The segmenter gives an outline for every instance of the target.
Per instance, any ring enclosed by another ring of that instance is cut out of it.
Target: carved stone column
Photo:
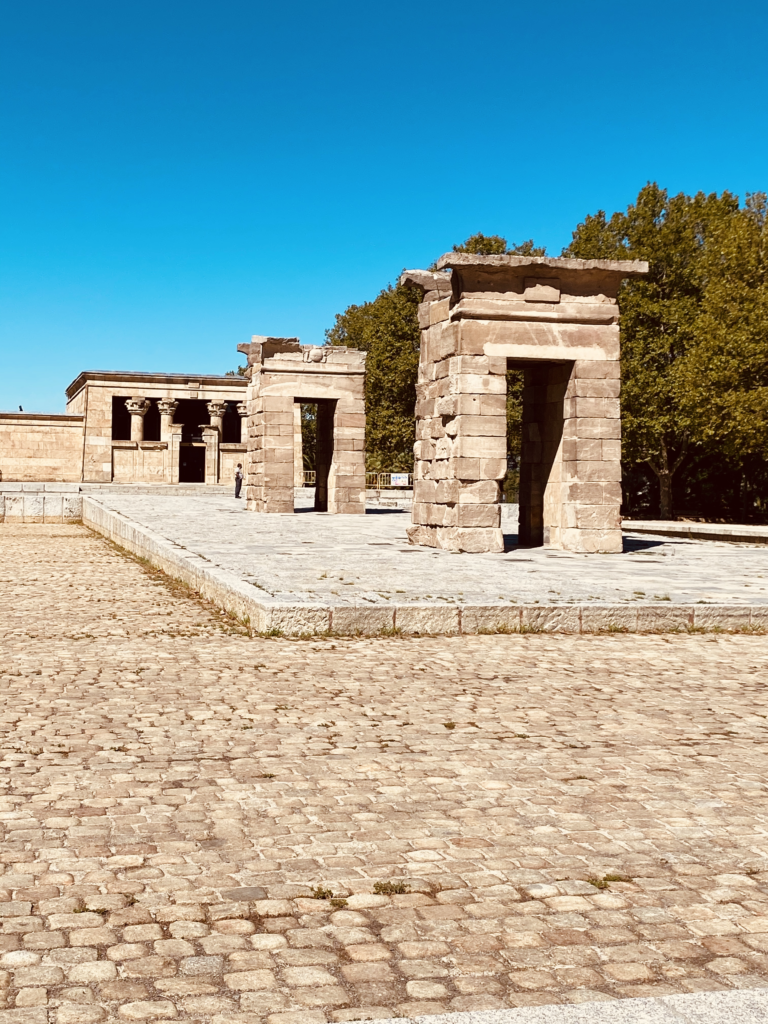
[[[144,416],[149,408],[150,404],[147,399],[140,397],[133,397],[126,400],[126,405],[131,417],[131,442],[142,442],[144,438],[143,422]]]
[[[210,418],[210,426],[217,428],[221,437],[223,420],[226,410],[226,402],[213,400],[207,403],[207,408]]]
[[[179,484],[180,466],[180,450],[183,432],[183,424],[172,423],[169,428],[168,445],[166,452],[166,483],[173,484]]]
[[[159,399],[158,406],[161,419],[161,440],[170,444],[171,427],[173,424],[173,418],[178,405],[178,401],[173,399]]]
[[[202,434],[206,449],[205,460],[205,482],[208,486],[219,482],[219,456],[220,428],[213,424],[202,426]]]
[[[247,402],[241,402],[237,404],[237,411],[241,418],[241,444],[247,445],[248,441],[248,409]]]

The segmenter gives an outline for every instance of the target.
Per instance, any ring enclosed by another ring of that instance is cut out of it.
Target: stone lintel
[[[622,278],[633,276],[642,276],[648,272],[649,265],[646,261],[636,260],[617,261],[613,260],[588,260],[560,257],[513,255],[480,255],[468,253],[449,252],[440,257],[436,263],[437,270],[460,269],[471,267],[512,268],[534,268],[534,273],[540,268],[550,268],[556,270],[573,270],[582,272],[592,270],[615,273]]]

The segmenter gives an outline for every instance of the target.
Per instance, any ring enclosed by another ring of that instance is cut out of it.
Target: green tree
[[[726,463],[733,481],[732,515],[748,516],[765,500],[768,438],[768,232],[766,195],[762,193],[747,196],[745,205],[714,225],[704,244],[703,259],[704,290],[698,326],[699,343],[688,361],[684,402],[695,423],[702,449]]]
[[[699,343],[688,362],[685,395],[690,415],[696,419],[698,433],[704,444],[716,444],[732,460],[762,454],[768,445],[768,235],[766,195],[762,193],[748,196],[745,206],[714,225],[704,248],[702,263],[705,282],[698,325]]]
[[[344,312],[336,315],[334,326],[325,332],[327,343],[357,348],[367,351],[365,393],[367,470],[372,471],[411,471],[413,464],[415,405],[420,335],[417,317],[417,307],[421,297],[416,290],[399,285],[385,287],[373,301],[351,306]]]
[[[453,246],[453,251],[481,255],[505,255],[546,256],[546,247],[536,247],[532,238],[518,244],[514,243],[509,247],[506,239],[502,236],[494,235],[486,236],[480,232],[471,236],[461,243]]]
[[[476,233],[468,238],[463,242],[452,247],[454,252],[466,253],[482,255],[502,255],[507,253],[507,242],[506,238],[496,235],[485,236],[483,233]]]
[[[672,484],[692,445],[703,444],[702,419],[687,396],[694,357],[702,339],[702,309],[708,282],[708,245],[738,211],[738,199],[729,193],[689,196],[682,194],[671,197],[655,183],[646,185],[625,213],[616,213],[608,220],[603,210],[588,218],[574,230],[572,242],[562,255],[579,258],[646,259],[650,266],[648,277],[626,281],[620,291],[622,343],[622,425],[624,458],[631,463],[646,462],[658,479],[661,518],[673,518]]]

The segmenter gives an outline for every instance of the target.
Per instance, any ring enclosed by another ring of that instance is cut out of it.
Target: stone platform
[[[768,552],[764,547],[628,534],[622,555],[584,555],[540,548],[518,548],[514,518],[506,519],[505,553],[459,554],[409,545],[404,531],[411,518],[403,510],[379,508],[362,517],[335,517],[311,511],[298,497],[296,515],[246,513],[243,503],[227,496],[173,496],[102,493],[83,497],[83,522],[184,581],[261,632],[280,631],[288,635],[328,632],[370,634],[395,630],[420,633],[543,631],[579,632],[702,629],[755,629],[768,625]]]

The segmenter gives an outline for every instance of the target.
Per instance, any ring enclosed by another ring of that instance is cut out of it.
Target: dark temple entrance
[[[180,399],[174,415],[174,422],[182,425],[182,444],[202,441],[202,427],[211,423],[206,401],[195,399]]]
[[[179,483],[205,483],[205,465],[206,449],[204,444],[185,444],[181,443],[179,451]]]
[[[563,434],[565,397],[573,366],[572,362],[534,362],[508,360],[508,402],[507,409],[508,453],[513,436],[519,451],[519,518],[518,541],[521,546],[540,546],[550,543],[549,531],[552,526],[560,527],[562,471],[561,445]],[[517,394],[517,401],[510,402],[512,371],[522,372],[522,389]],[[519,416],[518,425],[509,421],[514,412]]]
[[[315,494],[314,511],[328,512],[329,476],[333,460],[334,444],[334,422],[336,407],[336,400],[326,399],[309,400],[298,398],[294,401],[302,405],[302,445],[304,452],[304,466],[315,470]]]

